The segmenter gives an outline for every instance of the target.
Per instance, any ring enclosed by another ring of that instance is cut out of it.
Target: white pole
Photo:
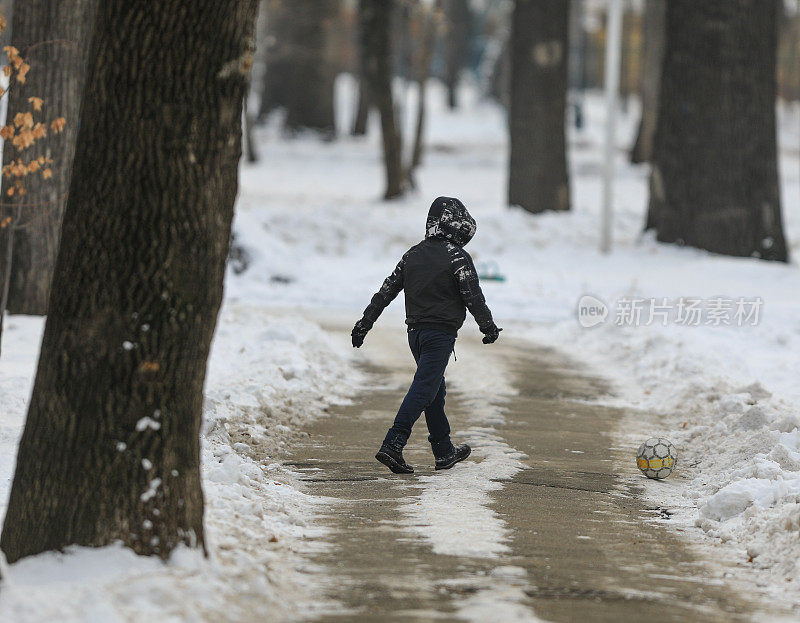
[[[609,253],[612,245],[613,186],[616,116],[619,90],[623,0],[609,0],[606,38],[605,61],[605,88],[606,126],[604,152],[604,166],[601,247],[602,253]]]

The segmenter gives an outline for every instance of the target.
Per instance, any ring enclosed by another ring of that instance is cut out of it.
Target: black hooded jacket
[[[405,290],[406,323],[410,329],[434,328],[455,335],[463,324],[467,309],[471,312],[483,334],[491,332],[495,325],[480,287],[476,270],[471,257],[463,248],[475,235],[476,223],[460,200],[447,197],[438,197],[431,205],[427,218],[425,239],[406,252],[390,276],[386,279],[365,310],[364,315],[370,326],[376,321],[384,309],[401,291]]]

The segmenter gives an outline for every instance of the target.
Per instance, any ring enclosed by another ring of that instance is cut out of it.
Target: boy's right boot
[[[435,460],[435,470],[439,470],[448,469],[452,467],[457,463],[467,458],[471,452],[470,446],[466,444],[461,444],[452,448],[452,451],[445,456],[437,457]]]
[[[394,473],[400,474],[405,473],[413,473],[414,469],[404,461],[402,450],[398,451],[384,443],[375,456],[378,461],[385,465]]]

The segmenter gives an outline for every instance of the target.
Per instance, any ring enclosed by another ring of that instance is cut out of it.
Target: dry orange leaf
[[[0,228],[6,228],[10,223],[12,221],[12,217],[8,216],[7,215],[0,223]]]
[[[17,48],[13,46],[7,45],[9,46],[4,46],[3,50],[5,51],[10,61],[19,56],[19,52]]]
[[[16,127],[22,127],[25,122],[25,117],[23,113],[19,112],[14,116],[13,122]]]
[[[30,69],[30,65],[24,62],[18,69],[17,80],[21,83],[25,83],[27,74]]]
[[[3,67],[3,72],[4,76],[8,77],[11,75],[12,71],[12,66],[9,64]]]
[[[15,133],[15,129],[13,125],[6,125],[0,129],[0,136],[3,140],[7,140],[12,137],[13,137]]]
[[[46,137],[47,131],[45,125],[41,123],[37,123],[32,130],[32,132],[34,139],[40,139]]]
[[[139,368],[141,372],[155,372],[159,370],[160,366],[158,362],[150,361],[144,361],[140,364]]]
[[[51,129],[56,133],[62,131],[66,124],[65,118],[61,117],[54,119],[51,123]]]
[[[51,169],[47,168],[49,169],[45,169],[42,171],[42,175],[43,179],[47,179],[51,178],[53,174]]]
[[[8,196],[13,196],[14,194],[15,189],[13,186],[8,188],[7,193]]]
[[[38,97],[33,96],[28,98],[28,102],[32,104],[34,110],[37,111],[41,111],[43,102],[43,99]]]

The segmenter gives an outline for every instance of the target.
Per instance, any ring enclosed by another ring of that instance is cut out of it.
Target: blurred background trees
[[[600,0],[261,0],[255,65],[245,120],[258,123],[253,139],[251,123],[245,123],[249,161],[257,158],[256,144],[266,125],[284,140],[311,134],[329,143],[381,136],[375,155],[382,159],[386,200],[411,191],[425,156],[427,103],[443,92],[429,87],[436,80],[445,94],[442,102],[454,117],[477,97],[501,106],[508,112],[508,136],[498,138],[509,144],[508,203],[535,213],[570,208],[570,144],[590,130],[584,94],[602,89],[608,2]],[[800,17],[797,2],[776,0],[740,5],[753,11],[747,24],[736,21],[731,2],[686,3],[663,0],[626,0],[623,24],[620,105],[640,119],[636,133],[618,138],[617,149],[627,152],[632,162],[653,168],[650,200],[642,228],[653,229],[660,241],[694,245],[722,253],[786,260],[775,154],[774,103],[800,101]],[[1,34],[5,42],[30,51],[30,83],[15,86],[6,97],[10,116],[28,104],[29,93],[44,98],[47,116],[66,116],[65,135],[49,137],[30,149],[54,160],[53,179],[29,181],[26,196],[7,197],[10,179],[3,180],[0,225],[0,287],[9,294],[3,306],[12,313],[44,314],[69,175],[82,83],[81,65],[93,0],[17,2],[0,1],[12,27]],[[4,165],[14,159],[14,147],[5,146]]]

